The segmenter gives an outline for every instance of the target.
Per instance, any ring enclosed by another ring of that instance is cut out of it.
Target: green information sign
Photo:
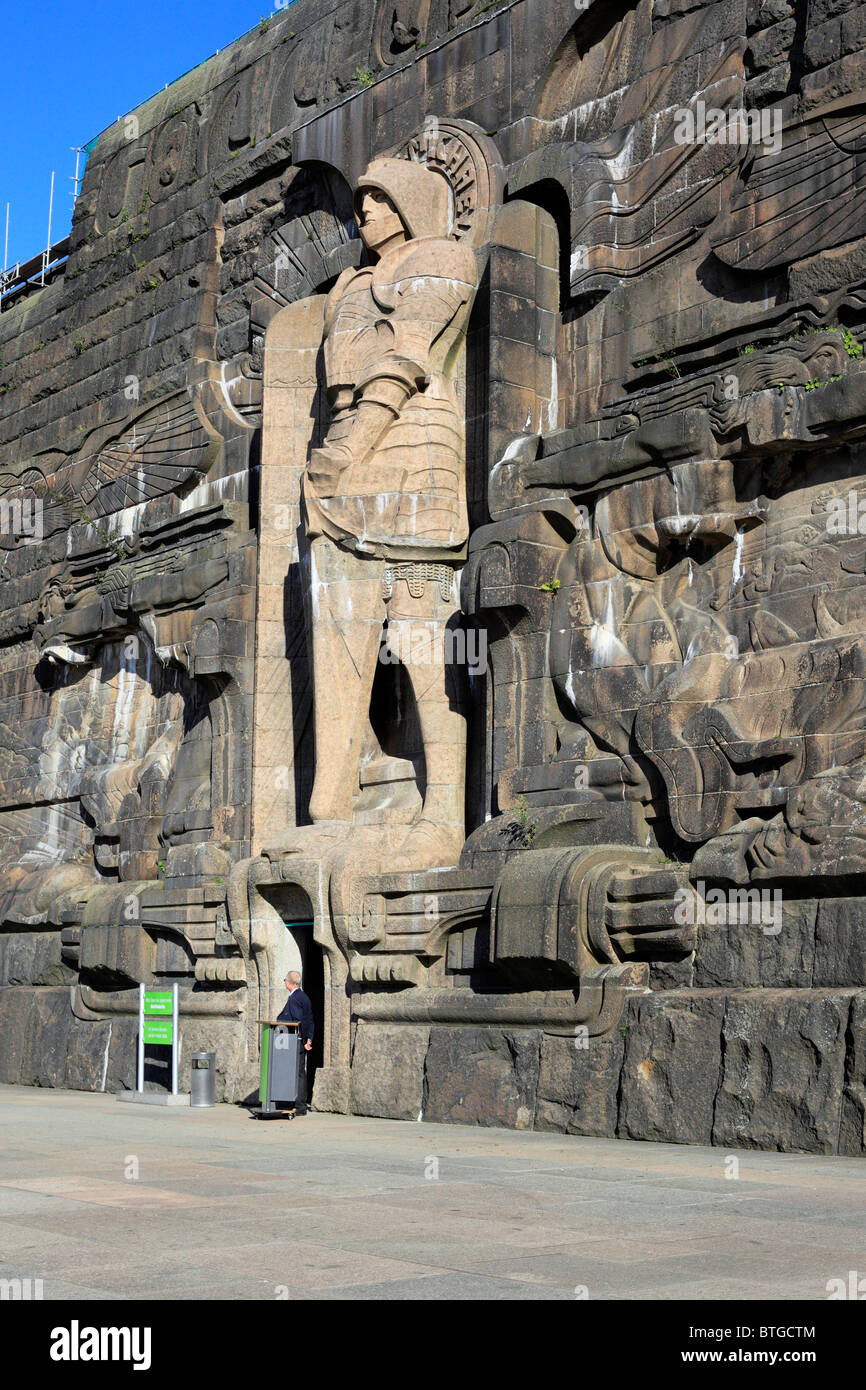
[[[169,1020],[158,1020],[145,1018],[143,1025],[143,1039],[145,1043],[165,1044],[170,1045],[173,1041],[173,1022]]]
[[[173,1000],[171,991],[146,991],[144,995],[144,1014],[151,1016],[158,1015],[163,1016],[173,1014]]]
[[[144,1093],[145,1047],[149,1044],[171,1048],[171,1096],[178,1096],[177,1082],[178,1054],[181,1035],[178,1011],[178,988],[176,984],[170,989],[145,989],[143,982],[139,987],[139,1022],[137,1056],[137,1093]]]

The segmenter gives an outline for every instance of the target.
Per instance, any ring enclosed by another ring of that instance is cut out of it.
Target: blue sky
[[[70,230],[75,156],[70,147],[84,145],[117,118],[260,22],[260,18],[275,11],[274,0],[174,0],[165,4],[147,0],[74,0],[73,4],[49,0],[42,4],[22,6],[7,15],[6,34],[0,49],[0,127],[5,135],[0,144],[0,269],[2,265],[7,201],[10,205],[9,264],[39,253],[47,243],[50,172],[56,171],[52,241],[60,239]]]

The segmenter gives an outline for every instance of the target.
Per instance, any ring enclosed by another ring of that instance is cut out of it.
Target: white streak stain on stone
[[[247,474],[244,470],[213,480],[205,480],[180,501],[179,510],[181,514],[195,510],[216,500],[225,500],[225,493],[231,491],[235,496],[245,483]]]
[[[624,179],[629,171],[636,132],[632,130],[618,155],[603,160],[611,179],[618,182]]]
[[[619,643],[616,634],[616,618],[614,608],[612,581],[607,581],[604,614],[601,622],[595,622],[590,631],[589,638],[592,655],[592,666],[597,667],[609,666]]]
[[[100,1090],[104,1092],[106,1087],[109,1051],[112,1033],[113,1023],[109,1019],[109,1026],[103,1062],[103,1069]]]
[[[114,703],[114,719],[111,733],[110,754],[110,761],[124,760],[130,756],[129,744],[132,708],[135,694],[136,679],[133,666],[127,666],[125,653],[120,652]]]
[[[744,532],[738,527],[735,534],[734,551],[732,566],[732,574],[731,587],[733,588],[743,576],[742,556],[744,540]]]
[[[551,360],[551,377],[550,398],[548,410],[548,429],[553,430],[557,429],[558,411],[558,382],[557,359],[555,354]]]

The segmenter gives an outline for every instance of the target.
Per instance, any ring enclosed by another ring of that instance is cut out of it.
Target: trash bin
[[[190,1107],[207,1107],[215,1105],[215,1052],[198,1052],[191,1056]]]
[[[263,1027],[262,1036],[260,1084],[260,1107],[257,1112],[259,1119],[273,1118],[290,1112],[277,1108],[281,1105],[293,1107],[299,1096],[299,1073],[301,1053],[297,1021],[285,1022],[277,1020],[259,1020]]]

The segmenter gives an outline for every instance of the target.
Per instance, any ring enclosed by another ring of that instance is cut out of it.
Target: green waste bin
[[[287,1114],[291,1118],[293,1113],[291,1109],[298,1100],[300,1080],[301,1048],[297,1021],[258,1020],[262,1027],[260,1080],[258,1117],[265,1119]]]

